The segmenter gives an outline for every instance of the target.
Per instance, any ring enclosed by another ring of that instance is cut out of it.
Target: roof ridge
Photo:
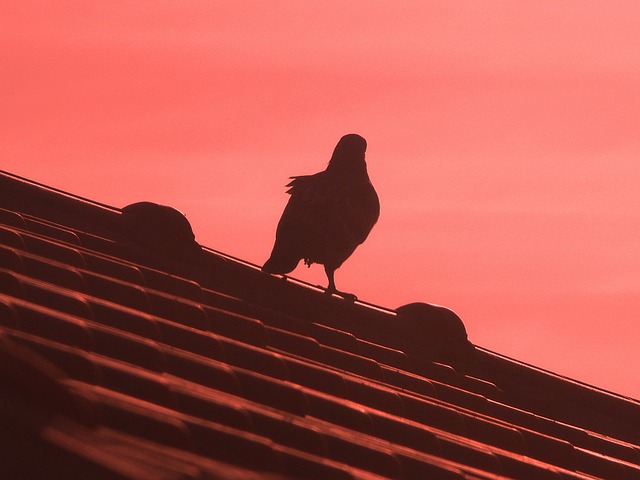
[[[85,203],[108,210],[115,211],[121,211],[118,208],[75,194],[51,186],[22,176],[0,169],[0,177],[4,176],[16,182],[20,182],[26,186],[36,187],[37,189],[41,189],[47,191]]]

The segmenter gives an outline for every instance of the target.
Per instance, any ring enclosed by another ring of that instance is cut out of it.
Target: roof
[[[461,318],[445,307],[416,303],[393,310],[359,301],[350,302],[292,278],[268,275],[252,264],[199,245],[185,216],[171,208],[143,202],[120,209],[102,205],[1,171],[0,176],[0,360],[0,469],[12,478],[173,479],[538,479],[640,479],[640,402],[523,363],[470,343]]]

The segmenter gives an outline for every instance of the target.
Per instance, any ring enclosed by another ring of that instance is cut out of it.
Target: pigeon
[[[308,267],[315,263],[323,265],[328,279],[327,294],[356,297],[337,291],[333,274],[367,237],[378,219],[380,208],[378,196],[370,181],[365,162],[366,140],[358,134],[347,134],[340,139],[325,170],[316,174],[290,177],[287,193],[291,195],[277,227],[275,243],[270,257],[262,267],[263,271],[274,274],[285,274],[293,271],[302,259]]]

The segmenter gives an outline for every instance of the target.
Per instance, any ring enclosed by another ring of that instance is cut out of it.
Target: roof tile
[[[0,396],[2,429],[30,449],[0,440],[2,470],[21,478],[173,479],[177,478],[274,479],[296,478],[379,479],[541,479],[640,478],[640,406],[638,402],[544,371],[471,344],[460,317],[446,308],[416,302],[394,310],[319,294],[316,288],[293,279],[272,277],[247,262],[198,246],[185,216],[171,208],[143,202],[118,210],[5,173],[0,175],[0,231]]]

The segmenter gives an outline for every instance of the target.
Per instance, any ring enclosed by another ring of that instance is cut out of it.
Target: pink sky
[[[479,2],[259,1],[59,2],[22,1],[2,6],[0,16],[0,147],[2,169],[117,207],[145,199],[177,207],[189,217],[200,243],[259,264],[267,258],[284,204],[287,176],[323,170],[340,135],[354,131],[367,137],[369,172],[383,205],[380,220],[367,240],[335,275],[338,287],[371,302],[392,308],[420,300],[451,307],[463,318],[473,343],[618,393],[640,398],[638,323],[640,316],[640,134],[640,4],[636,2],[490,1]],[[326,281],[321,267],[298,267],[293,276],[324,285]]]

